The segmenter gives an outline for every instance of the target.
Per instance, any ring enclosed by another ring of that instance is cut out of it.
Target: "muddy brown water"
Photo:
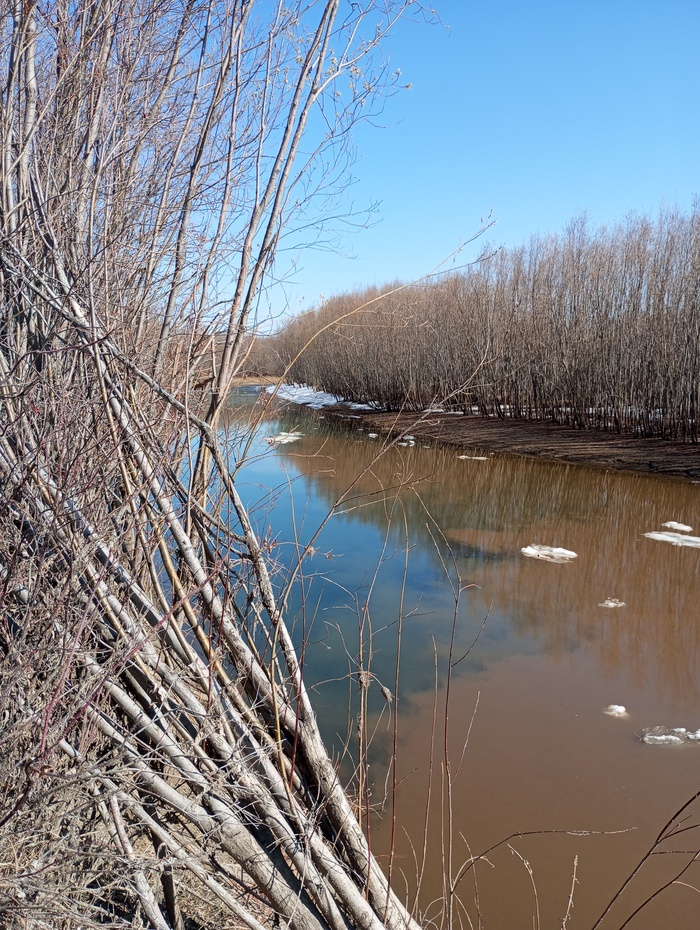
[[[356,659],[360,648],[373,676],[369,694],[373,849],[423,915],[440,925],[440,900],[450,877],[456,893],[453,925],[492,928],[591,928],[615,898],[601,928],[620,928],[646,898],[654,897],[627,925],[636,929],[700,927],[700,867],[689,862],[700,847],[700,804],[691,804],[682,814],[681,832],[662,843],[616,900],[615,896],[674,812],[700,790],[700,745],[650,746],[639,740],[644,728],[659,725],[700,729],[700,550],[645,537],[669,520],[691,525],[700,536],[700,488],[692,483],[438,447],[400,447],[378,456],[382,442],[350,418],[342,430],[318,414],[291,407],[266,422],[241,477],[248,501],[279,562],[278,585],[307,541],[314,540],[290,602],[297,640],[306,639],[305,666],[324,733],[340,756],[345,736],[356,732]],[[532,544],[563,547],[578,554],[571,562],[558,564],[526,558],[520,550]],[[402,630],[397,702],[387,706],[379,685],[395,692],[398,629]],[[397,706],[397,792],[391,793],[394,710]],[[263,439],[284,430],[303,434],[294,442],[269,446]],[[625,705],[629,716],[617,718],[603,713],[608,704]],[[317,539],[313,532],[338,500],[336,510]],[[599,606],[609,597],[625,602],[619,609]]]

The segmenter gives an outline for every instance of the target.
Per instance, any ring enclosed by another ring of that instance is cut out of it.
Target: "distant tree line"
[[[492,251],[468,269],[424,284],[373,289],[336,296],[290,322],[267,346],[288,367],[287,379],[312,385],[354,401],[371,402],[388,409],[422,409],[434,402],[486,416],[547,420],[580,428],[595,428],[696,442],[700,376],[700,203],[687,213],[666,209],[655,219],[634,215],[613,228],[590,229],[585,217],[572,221],[562,235],[533,238],[525,247]]]

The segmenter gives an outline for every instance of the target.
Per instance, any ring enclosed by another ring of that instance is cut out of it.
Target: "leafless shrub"
[[[397,82],[381,55],[381,41],[400,15],[425,12],[419,3],[280,3],[129,0],[40,5],[33,1],[2,5],[0,36],[5,72],[1,92],[0,281],[0,575],[1,717],[0,916],[20,927],[135,926],[180,930],[212,901],[234,924],[257,929],[270,913],[296,928],[415,926],[377,865],[321,738],[271,575],[265,544],[257,537],[236,488],[236,465],[216,430],[230,385],[249,353],[254,306],[281,236],[306,225],[328,177],[343,177],[349,127],[374,110]]]
[[[567,425],[696,442],[700,378],[700,308],[697,282],[700,269],[700,215],[697,204],[686,214],[664,210],[655,222],[646,217],[631,217],[613,229],[590,230],[584,218],[572,222],[562,236],[532,240],[526,248],[485,252],[487,256],[465,272],[419,286],[376,289],[330,298],[320,307],[289,323],[276,337],[280,353],[291,365],[288,377],[356,401],[370,401],[389,409],[420,409],[438,400],[487,416],[552,420]],[[365,309],[347,315],[353,306]]]

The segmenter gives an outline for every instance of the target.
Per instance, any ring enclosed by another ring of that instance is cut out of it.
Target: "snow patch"
[[[669,521],[661,525],[667,529],[674,530],[679,532],[688,533],[692,532],[692,527],[688,525],[673,521]]]
[[[282,431],[278,435],[267,437],[267,442],[271,445],[281,445],[291,443],[296,441],[303,437],[304,434],[297,432],[292,432],[290,433]]]
[[[616,598],[611,598],[609,597],[605,599],[605,601],[601,602],[597,605],[598,607],[609,608],[620,608],[626,606],[625,602],[622,601]]]
[[[488,461],[488,456],[477,456],[463,455],[459,455],[457,459],[466,460]]]
[[[521,549],[522,554],[528,557],[552,562],[561,563],[568,562],[578,557],[576,552],[563,548],[537,544],[532,544]]]
[[[668,542],[675,546],[700,548],[700,537],[685,535],[679,532],[663,531],[644,533],[645,537],[656,540]]]
[[[352,409],[367,410],[373,409],[370,405],[351,402],[340,397],[326,392],[316,390],[306,385],[283,384],[278,387],[271,385],[266,387],[266,393],[271,394],[275,393],[278,398],[284,400],[318,409],[342,404]]]

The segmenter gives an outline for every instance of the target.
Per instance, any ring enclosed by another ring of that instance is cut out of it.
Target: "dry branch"
[[[244,507],[216,425],[232,378],[251,341],[249,321],[281,235],[313,209],[300,190],[316,189],[327,162],[347,158],[347,131],[395,81],[381,55],[381,41],[398,17],[421,6],[404,0],[382,4],[215,2],[185,0],[39,4],[5,3],[0,28],[6,70],[1,96],[0,283],[0,708],[4,727],[0,736],[1,850],[0,921],[51,921],[55,927],[144,924],[158,930],[181,930],[197,896],[211,898],[238,923],[259,930],[266,918],[248,904],[252,887],[283,925],[303,930],[416,927],[375,861],[320,734],[265,552]],[[209,366],[211,392],[194,389]],[[227,299],[221,299],[224,278],[232,280]]]

